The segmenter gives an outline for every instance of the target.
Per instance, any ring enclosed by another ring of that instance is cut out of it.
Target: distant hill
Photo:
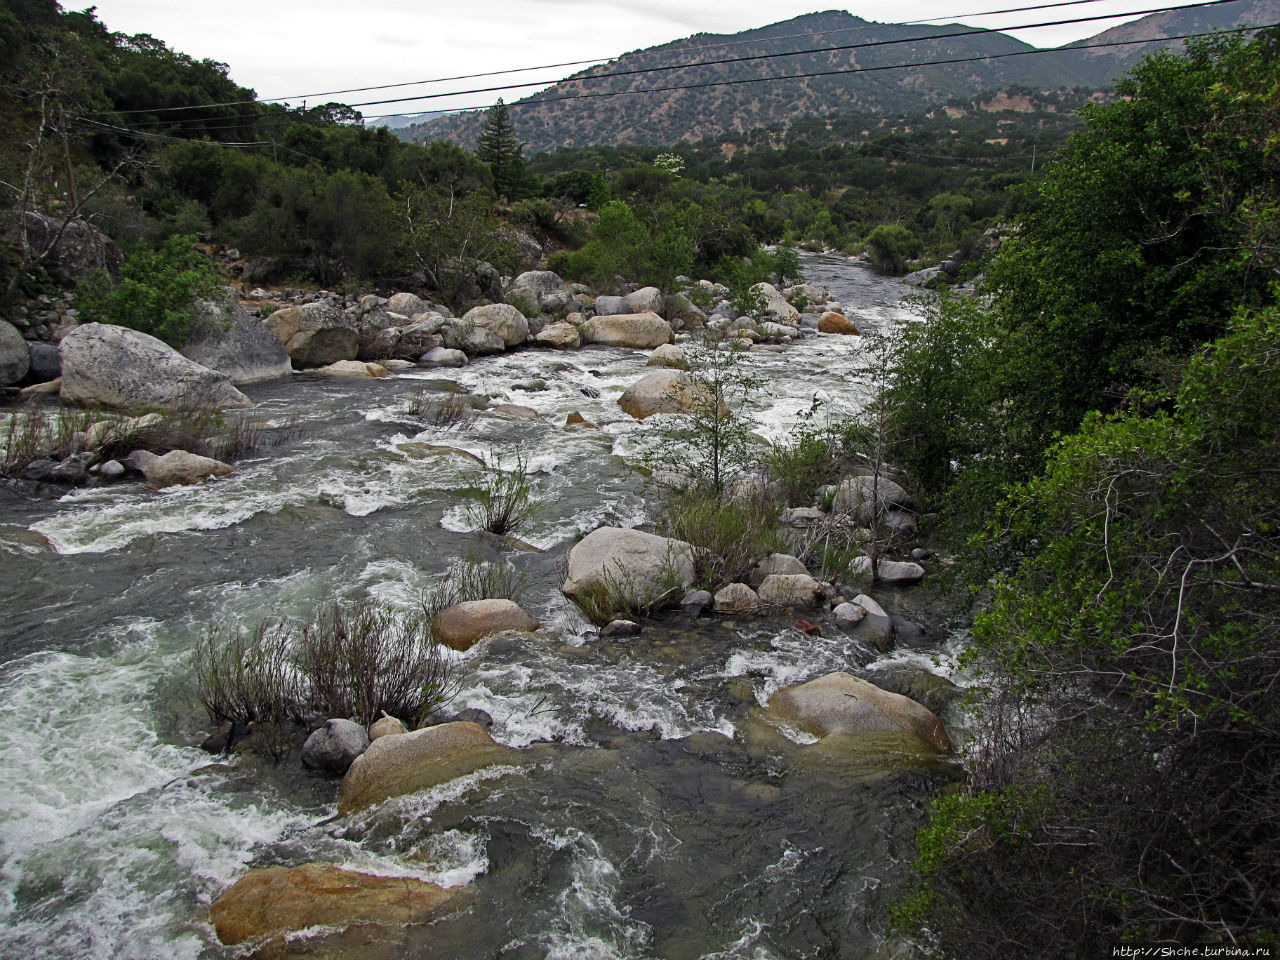
[[[508,105],[519,137],[527,143],[526,153],[600,144],[665,144],[719,137],[806,116],[852,111],[897,114],[1012,87],[1046,90],[1106,87],[1150,46],[1090,50],[1067,48],[1039,54],[885,70],[873,68],[906,63],[993,57],[1036,49],[1004,33],[982,33],[936,39],[923,38],[973,29],[959,24],[920,26],[869,22],[842,11],[826,11],[730,35],[702,34],[632,53],[573,75],[542,92]],[[1154,15],[1099,35],[1094,41],[1159,38],[1245,23],[1267,23],[1276,19],[1277,0],[1242,0],[1222,7]],[[448,140],[473,149],[483,123],[483,112],[472,111],[439,118],[397,131],[398,136],[417,141]],[[853,45],[852,49],[785,55],[792,52]],[[607,93],[621,95],[564,100],[575,95]],[[800,74],[812,75],[790,80],[757,81]]]

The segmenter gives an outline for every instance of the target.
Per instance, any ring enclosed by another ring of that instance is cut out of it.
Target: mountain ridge
[[[571,75],[549,88],[506,106],[529,153],[604,143],[661,145],[727,135],[807,116],[854,110],[897,114],[1012,87],[1103,89],[1163,37],[1251,21],[1263,23],[1265,0],[1239,0],[1239,4],[1152,15],[1065,47],[1043,51],[1006,34],[957,24],[888,24],[865,20],[840,9],[818,12],[732,34],[702,33],[635,51]],[[444,139],[472,149],[484,122],[483,110],[445,116],[398,131],[399,136],[418,141]],[[1149,37],[1134,53],[1079,49],[1084,44]]]

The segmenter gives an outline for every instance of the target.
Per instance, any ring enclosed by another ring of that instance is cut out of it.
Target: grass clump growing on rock
[[[663,505],[657,528],[662,535],[690,543],[694,548],[695,586],[714,591],[730,583],[745,582],[755,564],[772,553],[786,550],[776,528],[778,504],[766,495],[756,495],[743,500],[719,497],[706,487],[670,492]]]
[[[449,664],[442,658],[423,614],[380,608],[366,601],[346,607],[336,604],[305,624],[263,623],[247,631],[239,627],[209,630],[196,647],[196,668],[199,697],[213,721],[278,722],[314,714],[372,723],[385,711],[413,727],[453,696]]]
[[[490,564],[471,555],[456,562],[450,567],[441,583],[425,594],[422,603],[424,618],[428,623],[442,610],[460,603],[488,599],[508,599],[518,604],[525,589],[525,577],[507,564]]]

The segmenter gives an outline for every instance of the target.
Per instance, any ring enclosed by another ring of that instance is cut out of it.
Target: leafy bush
[[[196,647],[196,668],[199,696],[213,721],[261,722],[300,719],[310,712],[371,724],[385,711],[413,727],[453,695],[448,664],[440,655],[423,615],[384,609],[363,601],[345,609],[336,604],[310,623],[262,623],[252,629],[210,629]]]
[[[113,282],[108,274],[100,273],[90,280],[77,301],[82,320],[120,325],[152,335],[177,348],[185,344],[191,332],[193,302],[215,296],[222,283],[213,263],[195,247],[196,237],[189,234],[170,237],[158,250],[137,244],[129,251],[121,268],[118,281]]]

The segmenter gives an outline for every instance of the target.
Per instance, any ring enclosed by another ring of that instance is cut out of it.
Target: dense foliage
[[[1273,945],[1280,922],[1280,726],[1275,687],[1280,670],[1280,492],[1275,467],[1280,449],[1280,311],[1276,305],[1276,166],[1280,159],[1276,35],[1216,40],[1197,43],[1185,59],[1163,54],[1144,61],[1123,88],[1130,99],[1086,113],[1087,126],[1055,161],[1020,229],[991,265],[987,303],[944,303],[907,336],[894,382],[902,436],[919,440],[912,472],[947,505],[969,511],[1003,493],[1004,500],[974,546],[995,576],[975,625],[971,662],[982,671],[967,790],[938,801],[932,824],[920,837],[921,886],[899,915],[939,957],[1101,956],[1122,942]],[[937,396],[936,421],[913,413],[912,401]]]

